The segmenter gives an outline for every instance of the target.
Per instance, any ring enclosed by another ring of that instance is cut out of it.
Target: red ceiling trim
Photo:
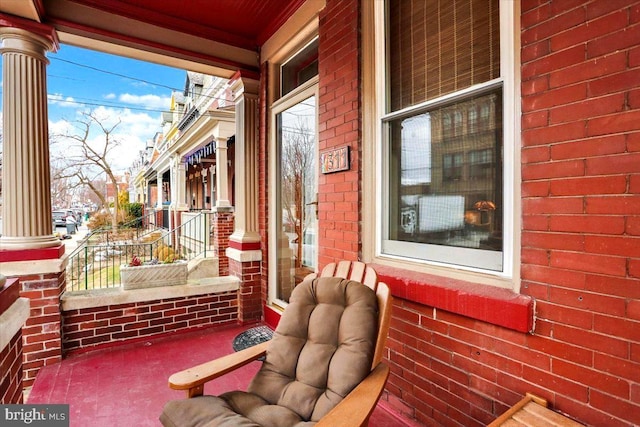
[[[152,9],[144,9],[137,6],[120,2],[108,2],[104,0],[71,0],[77,3],[101,11],[137,21],[155,25],[165,29],[171,30],[186,34],[183,29],[186,27],[192,29],[188,34],[213,40],[250,50],[257,50],[256,41],[241,36],[174,17],[158,12]],[[139,20],[139,16],[144,16],[144,21]]]
[[[196,62],[200,61],[206,64],[232,70],[241,70],[245,72],[259,74],[259,68],[248,65],[237,61],[233,61],[184,49],[169,46],[134,37],[126,36],[116,33],[64,20],[54,18],[49,20],[49,23],[54,26],[57,30],[87,37],[115,44],[114,40],[125,46],[139,49],[143,46],[148,48],[155,53],[167,55],[171,54],[178,58],[189,60]]]
[[[306,0],[292,0],[281,12],[278,17],[271,21],[267,27],[257,36],[257,44],[261,46],[285,23]]]
[[[46,14],[46,9],[44,5],[43,0],[32,0],[40,21],[42,21]]]

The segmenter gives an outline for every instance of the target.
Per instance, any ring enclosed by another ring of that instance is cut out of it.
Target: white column
[[[164,200],[163,197],[163,173],[158,171],[157,174],[157,203],[156,210],[162,210]]]
[[[234,98],[236,115],[235,152],[235,229],[229,240],[241,243],[258,243],[261,239],[258,230],[258,179],[259,175],[258,154],[258,122],[257,118],[258,106],[258,81],[250,79],[240,78],[231,83]]]
[[[227,140],[229,139],[220,137],[216,139],[216,166],[215,164],[216,171],[215,175],[216,183],[216,207],[230,207],[231,205],[229,198],[228,176],[229,172],[228,161],[228,149]]]
[[[38,24],[31,24],[30,28],[41,31],[41,35],[11,26],[11,22],[0,19],[0,47],[3,61],[3,209],[3,226],[0,249],[36,249],[58,246],[62,243],[53,236],[50,193],[50,168],[46,74],[46,67],[49,63],[45,55],[46,51],[57,49],[57,39],[53,28]]]
[[[216,169],[217,167],[218,166],[214,165],[209,167],[209,174],[211,178],[210,193],[210,195],[212,199],[212,208],[216,208],[214,207],[217,206],[217,193],[218,195],[217,188],[217,174]],[[214,184],[215,181],[215,186]]]
[[[170,165],[171,171],[171,194],[172,192],[171,203],[172,207],[177,210],[184,211],[188,210],[188,205],[186,201],[186,167],[185,163],[180,161],[180,156],[175,156],[171,161]]]

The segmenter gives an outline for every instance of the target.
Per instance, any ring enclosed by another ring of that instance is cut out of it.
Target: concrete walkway
[[[61,240],[66,248],[65,253],[70,254],[78,246],[79,242],[85,238],[89,232],[89,230],[86,225],[86,220],[79,228],[74,235],[70,233],[71,239],[65,239]],[[54,233],[57,233],[61,236],[67,235],[66,227],[59,226],[54,228]]]

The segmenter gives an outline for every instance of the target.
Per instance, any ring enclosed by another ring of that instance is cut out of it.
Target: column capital
[[[42,55],[41,50],[56,52],[59,48],[59,41],[56,30],[52,26],[21,18],[12,15],[0,14],[0,51],[4,53],[9,51],[26,52]],[[40,44],[39,49],[32,45],[34,43]]]
[[[229,86],[232,92],[233,96],[234,102],[238,102],[239,99],[243,96],[248,96],[246,95],[257,97],[258,92],[259,88],[259,80],[253,78],[245,75],[239,72],[238,72],[229,80]]]
[[[228,137],[215,137],[215,144],[216,150],[219,148],[225,149],[228,148]]]

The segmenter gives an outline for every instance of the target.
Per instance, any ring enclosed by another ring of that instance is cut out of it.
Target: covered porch
[[[22,389],[36,383],[31,400],[38,396],[39,373],[119,351],[152,363],[146,353],[128,347],[165,338],[170,346],[179,336],[216,329],[277,323],[291,283],[299,277],[286,261],[314,259],[316,270],[339,260],[359,260],[376,269],[395,299],[385,359],[392,369],[381,402],[392,411],[424,425],[485,427],[530,392],[547,399],[553,409],[587,425],[640,426],[640,92],[637,77],[640,67],[640,0],[566,2],[554,0],[379,1],[357,0],[239,0],[231,2],[160,2],[153,0],[7,0],[0,2],[0,50],[3,56],[4,197],[0,268],[13,284],[0,298],[0,355],[10,370],[2,373],[1,401],[22,404]],[[116,292],[103,304],[67,305],[65,293],[68,255],[51,233],[46,78],[47,53],[68,44],[228,78],[235,112],[234,224],[226,254],[230,262],[225,284],[126,294]],[[315,199],[299,197],[287,205],[277,193],[287,188],[281,172],[285,133],[316,136],[315,152],[327,162],[293,175],[317,178],[317,187],[308,189]],[[485,65],[477,80],[465,80],[478,58]],[[283,127],[284,117],[306,117],[313,118]],[[315,222],[300,221],[301,206]],[[293,88],[281,88],[286,71]],[[95,397],[85,407],[96,415]],[[92,359],[86,369],[108,362]],[[476,137],[481,130],[495,142]],[[447,79],[461,64],[457,79]]]

